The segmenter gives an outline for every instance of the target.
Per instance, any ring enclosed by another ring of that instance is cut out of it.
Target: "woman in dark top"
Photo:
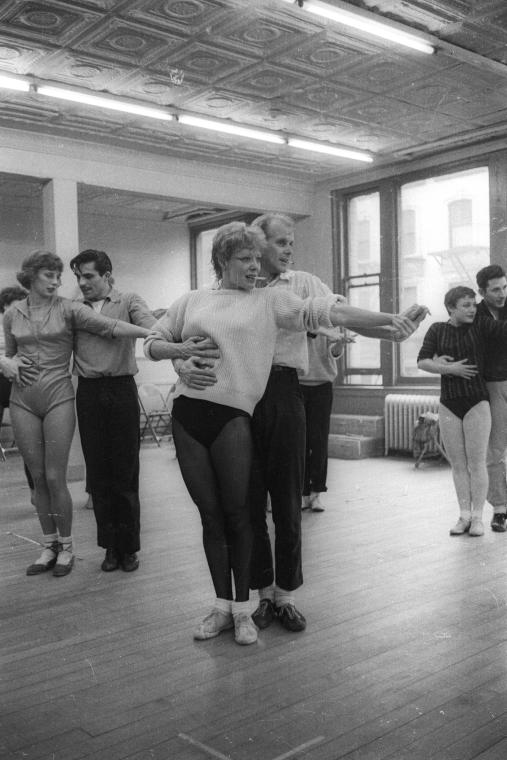
[[[482,375],[487,352],[493,350],[496,342],[500,340],[507,340],[507,324],[482,317],[476,317],[475,291],[467,287],[459,286],[448,291],[443,301],[449,315],[449,321],[434,323],[426,333],[418,358],[418,367],[423,370],[442,375],[439,416],[442,439],[452,468],[453,478],[460,510],[460,516],[456,524],[450,531],[451,535],[460,535],[467,532],[472,536],[481,536],[484,532],[482,513],[487,494],[488,480],[486,458],[491,422],[488,391]]]

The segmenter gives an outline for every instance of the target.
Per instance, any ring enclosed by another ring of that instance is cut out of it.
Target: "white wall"
[[[313,196],[311,205],[313,211],[312,215],[298,221],[295,227],[295,259],[294,268],[310,272],[318,276],[333,290],[333,267],[332,254],[333,248],[331,218],[331,201],[329,191],[317,191]]]
[[[94,248],[106,251],[112,260],[115,285],[119,290],[137,292],[145,299],[151,309],[166,308],[180,295],[190,289],[189,235],[186,225],[115,217],[79,214],[79,249]]]

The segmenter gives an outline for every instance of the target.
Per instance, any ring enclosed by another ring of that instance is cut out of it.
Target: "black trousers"
[[[314,386],[301,385],[304,402],[306,419],[306,446],[305,469],[303,495],[309,495],[311,491],[320,493],[327,491],[326,485],[328,461],[328,443],[333,397],[333,387],[330,381]]]
[[[255,408],[252,420],[252,428],[255,450],[249,497],[252,524],[254,535],[250,588],[257,589],[270,586],[275,580],[278,586],[288,591],[296,589],[303,583],[301,549],[301,507],[304,465],[305,437],[305,419],[303,401],[296,371],[292,369],[273,367],[264,395]],[[275,529],[274,567],[266,516],[266,504],[268,491],[271,498],[272,517]]]
[[[93,501],[93,506],[97,524],[97,544],[104,548],[114,548],[121,554],[130,554],[140,550],[139,456],[140,440],[139,421],[140,415],[136,384],[132,376],[121,377],[79,378],[76,396],[76,404],[81,442],[87,470],[87,481]]]

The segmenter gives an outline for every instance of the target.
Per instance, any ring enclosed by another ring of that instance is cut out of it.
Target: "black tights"
[[[252,442],[249,417],[235,417],[226,424],[209,448],[194,440],[177,420],[173,418],[173,435],[180,469],[190,495],[199,510],[203,529],[203,544],[216,595],[223,599],[233,599],[232,580],[233,576],[236,601],[247,601],[249,597],[249,576],[252,545],[252,531],[246,502],[248,490],[252,457]]]

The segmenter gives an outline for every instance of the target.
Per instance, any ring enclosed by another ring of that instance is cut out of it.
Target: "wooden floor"
[[[493,534],[488,526],[484,538],[450,537],[447,531],[457,516],[450,473],[447,465],[427,463],[416,471],[410,459],[331,460],[326,513],[303,515],[305,584],[300,592],[300,606],[309,621],[304,634],[288,634],[276,624],[260,634],[258,645],[239,647],[228,632],[209,642],[193,642],[191,630],[207,612],[212,594],[203,558],[198,519],[182,483],[171,448],[145,445],[142,452],[143,546],[140,569],[133,574],[100,572],[102,553],[95,545],[93,514],[83,508],[82,484],[73,484],[78,562],[68,578],[26,577],[25,568],[38,554],[39,533],[16,456],[0,465],[1,491],[0,572],[1,576],[0,759],[79,760],[207,760],[280,760],[293,757],[308,760],[469,760],[504,760],[507,756],[507,534]]]

